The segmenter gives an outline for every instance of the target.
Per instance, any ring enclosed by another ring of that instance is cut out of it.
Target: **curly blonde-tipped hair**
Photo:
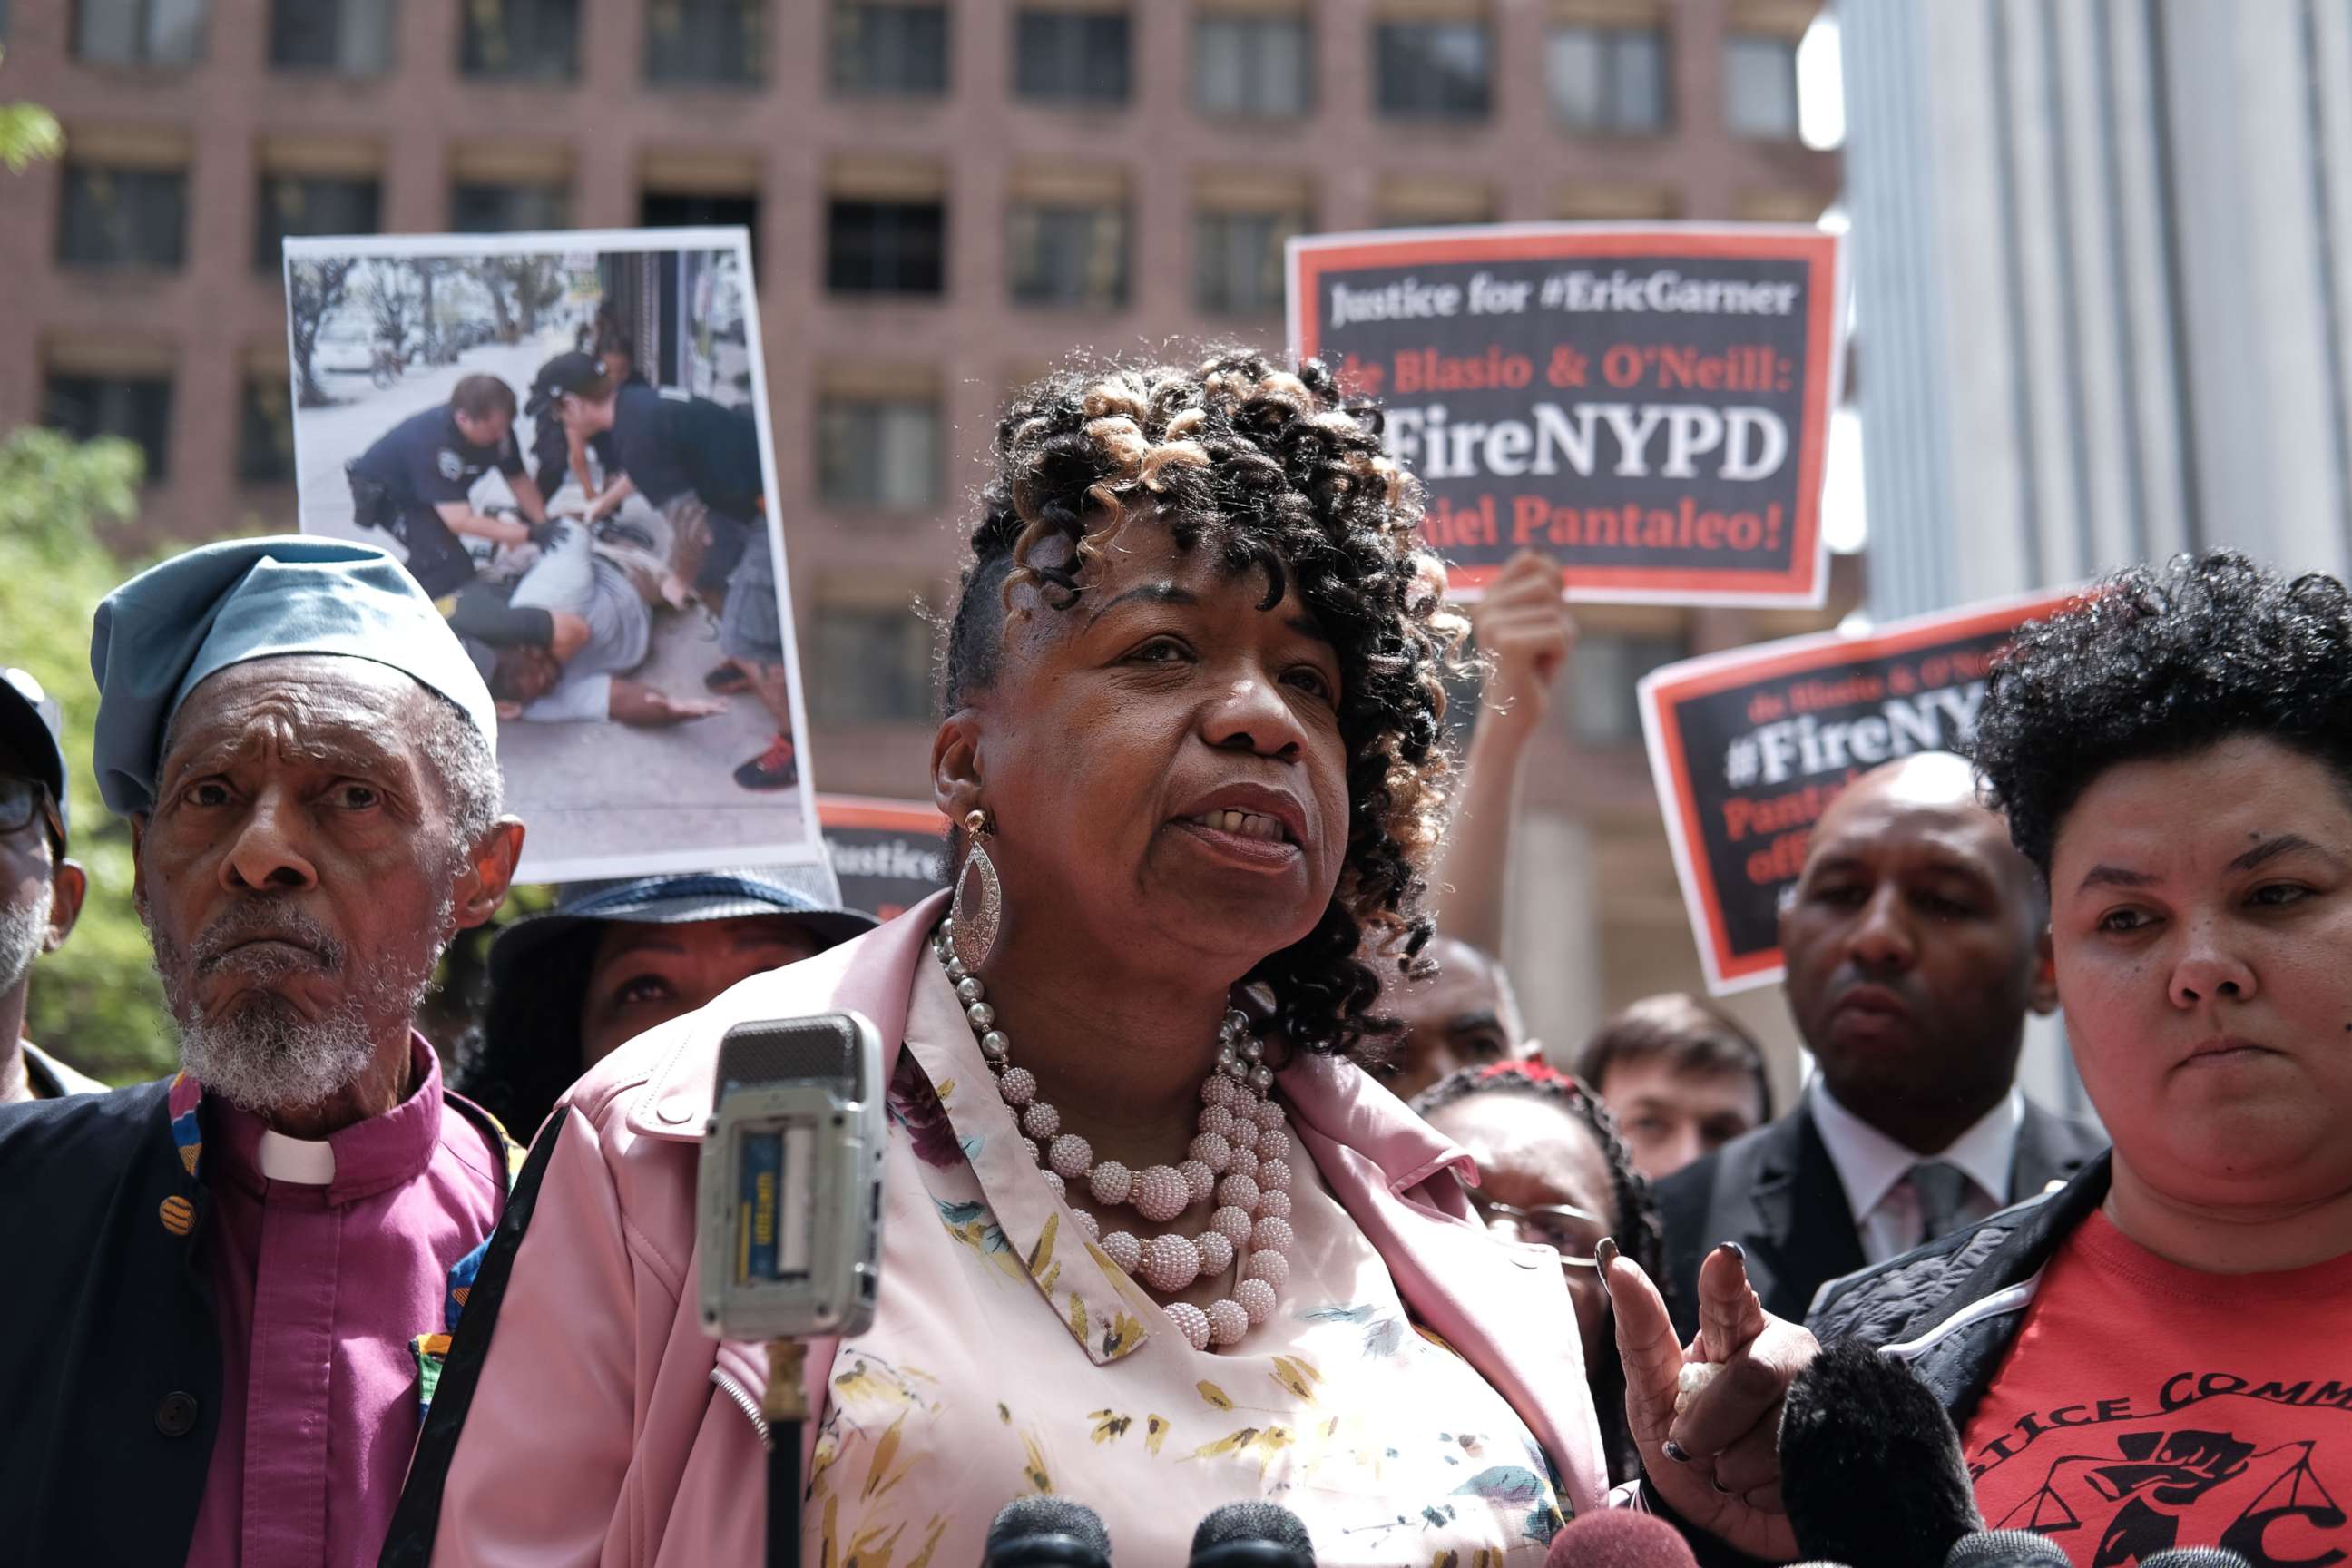
[[[1466,626],[1444,601],[1444,568],[1419,542],[1420,488],[1382,452],[1378,408],[1345,399],[1320,361],[1289,366],[1255,353],[1229,350],[1190,368],[1171,364],[1072,366],[1018,394],[1001,420],[949,642],[945,697],[951,712],[996,678],[1008,616],[1075,606],[1118,531],[1142,522],[1167,528],[1180,550],[1213,549],[1228,571],[1263,575],[1268,608],[1294,592],[1329,637],[1341,663],[1340,723],[1350,805],[1347,857],[1330,907],[1307,938],[1262,961],[1249,978],[1269,984],[1293,1047],[1349,1052],[1369,1062],[1398,1025],[1370,1013],[1382,986],[1369,955],[1409,976],[1423,972],[1430,921],[1420,907],[1425,868],[1442,828],[1452,761],[1444,726],[1444,684]]]

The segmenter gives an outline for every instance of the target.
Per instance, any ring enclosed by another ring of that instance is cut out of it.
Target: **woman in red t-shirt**
[[[2017,843],[2048,877],[2054,960],[2074,1058],[2114,1143],[2113,1156],[2063,1192],[1987,1222],[2008,1234],[1945,1243],[1920,1255],[1948,1289],[1927,1297],[1902,1263],[1833,1289],[1811,1324],[1823,1342],[1852,1327],[1939,1367],[1988,1525],[2044,1531],[2083,1568],[2131,1564],[2173,1546],[2223,1545],[2256,1567],[2334,1564],[2352,1548],[2352,593],[2326,575],[2286,580],[2222,552],[2122,574],[2056,617],[2024,629],[1991,677],[1975,752]]]

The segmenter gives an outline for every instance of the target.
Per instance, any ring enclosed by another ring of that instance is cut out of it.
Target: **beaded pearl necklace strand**
[[[1268,1097],[1274,1077],[1243,1013],[1229,1009],[1220,1029],[1216,1065],[1202,1084],[1196,1133],[1181,1163],[1152,1165],[1138,1173],[1116,1160],[1097,1161],[1085,1138],[1061,1131],[1059,1112],[1041,1097],[1033,1073],[1011,1063],[1012,1042],[997,1025],[981,981],[953,954],[951,921],[942,921],[933,944],[1001,1093],[1033,1148],[1044,1181],[1066,1202],[1070,1184],[1084,1182],[1097,1205],[1133,1207],[1144,1221],[1160,1226],[1214,1199],[1205,1229],[1190,1236],[1166,1231],[1142,1239],[1124,1228],[1104,1235],[1093,1215],[1072,1206],[1070,1215],[1081,1234],[1117,1266],[1163,1296],[1182,1290],[1200,1279],[1238,1270],[1236,1282],[1204,1311],[1186,1301],[1165,1302],[1162,1310],[1195,1350],[1232,1345],[1272,1316],[1289,1272],[1292,1148],[1282,1107]]]

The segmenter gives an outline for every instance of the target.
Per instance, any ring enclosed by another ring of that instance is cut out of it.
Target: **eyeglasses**
[[[1608,1219],[1572,1205],[1546,1205],[1525,1208],[1486,1199],[1473,1192],[1470,1202],[1495,1240],[1501,1243],[1535,1242],[1553,1247],[1564,1269],[1597,1270],[1597,1244],[1612,1233]]]
[[[37,816],[45,820],[59,847],[66,842],[62,816],[45,783],[18,775],[0,775],[0,835],[12,835],[26,828]]]

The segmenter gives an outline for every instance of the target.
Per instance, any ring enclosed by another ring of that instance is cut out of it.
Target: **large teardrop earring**
[[[977,973],[984,964],[996,941],[1002,915],[1002,891],[997,871],[983,844],[990,832],[987,812],[977,808],[967,813],[963,824],[969,847],[957,879],[950,911],[950,942],[955,954],[968,972]]]

